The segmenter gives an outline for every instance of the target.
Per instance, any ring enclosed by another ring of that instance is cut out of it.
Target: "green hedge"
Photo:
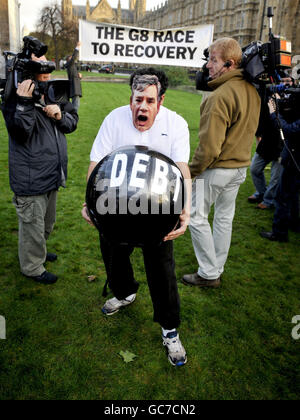
[[[180,67],[168,66],[166,67],[161,67],[161,71],[162,69],[167,75],[169,82],[169,86],[172,87],[176,87],[182,85],[189,85],[192,83],[191,82],[188,75],[188,71],[186,68]]]

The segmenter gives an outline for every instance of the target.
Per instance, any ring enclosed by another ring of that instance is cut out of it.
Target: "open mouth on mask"
[[[146,122],[148,119],[148,117],[144,115],[139,115],[138,118],[138,120],[142,122]]]

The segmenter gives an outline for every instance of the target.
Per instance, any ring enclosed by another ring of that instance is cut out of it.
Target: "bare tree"
[[[78,28],[71,23],[67,22],[63,19],[63,15],[60,8],[57,3],[53,5],[45,6],[41,11],[40,18],[37,27],[38,32],[46,39],[50,37],[51,41],[49,46],[54,48],[53,49],[54,56],[57,68],[60,58],[65,55],[70,53],[74,48],[76,44],[78,36]]]

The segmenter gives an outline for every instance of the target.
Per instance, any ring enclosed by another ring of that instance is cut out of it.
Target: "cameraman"
[[[81,41],[78,41],[73,53],[73,55],[69,55],[66,62],[65,67],[67,70],[68,78],[70,82],[70,96],[72,99],[72,103],[77,113],[80,105],[80,97],[82,97],[81,81],[82,77],[81,73],[78,72],[76,61],[77,61],[79,54],[79,50],[81,45]]]
[[[242,59],[242,51],[239,44],[233,38],[222,38],[215,41],[209,48],[209,59],[207,66],[211,80],[208,84],[213,91],[206,100],[201,103],[200,114],[199,144],[190,164],[191,176],[197,178],[193,184],[192,208],[190,228],[194,249],[199,265],[197,273],[183,275],[182,282],[187,285],[202,287],[218,287],[220,283],[220,277],[223,272],[230,246],[231,240],[232,224],[234,216],[236,199],[240,185],[245,181],[247,168],[250,162],[253,139],[258,125],[260,110],[260,98],[255,88],[245,80],[243,71],[240,67]],[[202,192],[197,190],[197,184],[203,184],[204,205],[197,206],[197,194]],[[214,212],[213,233],[208,218],[210,211],[214,204]]]
[[[276,115],[276,111],[274,102],[271,98],[268,104],[271,118],[274,124],[277,128],[281,127],[286,138],[281,157],[282,157],[281,163],[283,167],[282,173],[280,179],[276,197],[276,207],[274,215],[272,230],[271,232],[260,232],[261,237],[268,239],[272,241],[288,242],[288,229],[299,233],[300,229],[299,212],[299,198],[300,176],[300,143],[299,139],[300,129],[300,119],[293,122],[288,122],[280,114]]]
[[[256,188],[256,192],[247,199],[251,203],[258,203],[256,208],[263,210],[275,207],[275,199],[278,185],[282,169],[280,162],[280,156],[283,146],[278,129],[274,125],[269,113],[268,102],[274,89],[267,88],[263,83],[258,90],[262,102],[259,124],[256,135],[257,143],[256,153],[253,157],[250,168],[253,183]],[[281,83],[275,86],[275,91],[283,92],[294,83],[290,77],[281,77]],[[264,169],[271,161],[271,174],[268,186],[266,184],[264,173]]]
[[[44,267],[45,261],[53,261],[57,259],[57,255],[47,253],[46,242],[54,226],[56,214],[56,202],[57,192],[60,186],[65,186],[65,181],[67,177],[67,145],[64,133],[72,133],[77,127],[78,116],[70,103],[45,105],[44,96],[37,100],[38,96],[33,97],[33,93],[37,85],[40,93],[45,85],[50,79],[50,74],[35,74],[35,81],[25,80],[18,84],[17,90],[10,100],[5,102],[2,109],[9,135],[9,164],[10,186],[15,195],[13,200],[19,220],[19,260],[22,274],[40,283],[51,284],[57,282],[57,276],[46,271]],[[38,58],[32,54],[32,61],[46,61],[45,56]]]

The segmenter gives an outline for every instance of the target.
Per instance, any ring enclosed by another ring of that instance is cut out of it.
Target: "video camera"
[[[279,37],[275,37],[272,32],[272,19],[274,15],[272,7],[268,7],[269,29],[269,42],[263,43],[260,41],[254,41],[242,49],[243,54],[241,67],[244,69],[244,73],[247,80],[257,86],[258,85],[270,83],[280,83],[281,77],[287,69],[291,69],[291,43]],[[205,63],[201,70],[196,73],[196,89],[199,90],[209,91],[211,90],[207,84],[210,80],[208,70]],[[204,50],[204,60],[208,61],[209,53],[208,48]]]
[[[243,48],[243,55],[242,66],[244,69],[244,73],[250,82],[267,83],[280,83],[281,77],[287,69],[291,69],[291,42],[279,37],[274,36],[272,32],[272,19],[274,15],[272,7],[268,7],[267,15],[269,19],[269,42],[263,43],[260,41],[256,41]]]
[[[203,52],[204,56],[203,58],[206,62],[203,66],[196,74],[196,80],[195,78],[196,84],[196,88],[197,90],[208,91],[212,91],[212,89],[208,86],[208,82],[210,81],[209,71],[207,68],[207,63],[209,59],[209,48],[206,48]]]
[[[281,83],[283,77],[289,77],[287,71],[291,69],[292,65],[291,48],[291,43],[279,37],[275,37],[272,32],[272,25],[273,11],[272,7],[268,7],[267,15],[269,19],[269,42],[264,44],[259,41],[253,42],[243,49],[243,55],[242,66],[244,70],[245,77],[258,88],[262,98],[266,103],[272,96],[275,100],[277,105],[277,110],[287,122],[292,122],[300,118],[300,88],[295,85]],[[277,99],[274,94],[280,95],[280,99]]]
[[[25,36],[23,39],[24,45],[23,50],[17,54],[6,50],[3,54],[5,58],[5,71],[6,79],[0,80],[0,95],[3,104],[14,96],[18,87],[18,83],[21,83],[25,80],[31,79],[35,85],[33,93],[33,99],[38,102],[42,95],[44,95],[46,104],[57,104],[69,101],[69,81],[61,80],[56,80],[45,82],[39,82],[34,80],[36,74],[48,74],[53,72],[56,68],[55,63],[47,61],[38,61],[32,60],[32,53],[38,58],[42,57],[47,52],[48,47],[36,38],[29,36]]]
[[[284,91],[284,95],[277,101],[278,107],[279,112],[288,123],[290,123],[300,119],[300,87],[289,87]]]

